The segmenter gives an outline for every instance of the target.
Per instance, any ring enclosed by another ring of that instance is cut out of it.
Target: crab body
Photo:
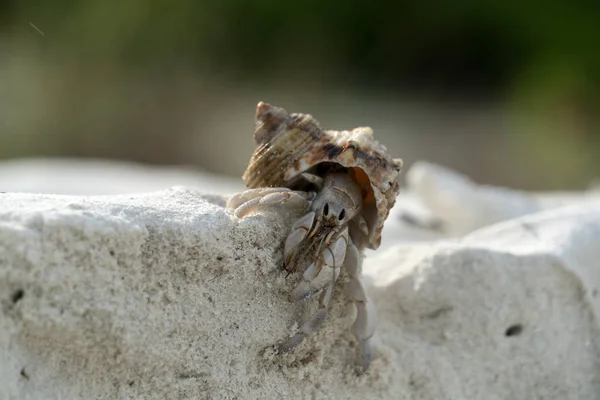
[[[352,131],[323,131],[310,115],[298,114],[289,115],[285,110],[260,102],[257,108],[257,121],[255,137],[258,146],[243,177],[249,189],[233,196],[227,204],[238,218],[243,218],[262,208],[283,205],[305,214],[293,223],[284,245],[284,265],[290,275],[303,260],[311,261],[292,291],[290,299],[295,302],[304,301],[318,295],[318,308],[305,321],[299,321],[300,328],[296,334],[275,346],[278,353],[288,352],[302,342],[304,338],[317,330],[325,321],[328,305],[332,297],[335,283],[343,267],[350,278],[345,291],[357,310],[352,331],[358,342],[361,354],[357,364],[358,373],[368,369],[371,358],[369,339],[373,336],[377,322],[375,309],[360,279],[362,258],[361,251],[365,248],[375,249],[379,246],[383,225],[399,191],[398,175],[402,164],[400,159],[392,159],[386,154],[386,149],[374,140],[371,128],[358,128]]]

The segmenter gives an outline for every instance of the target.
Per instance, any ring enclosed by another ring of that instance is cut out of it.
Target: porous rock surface
[[[286,290],[292,284],[283,280],[279,265],[281,247],[291,215],[278,210],[239,221],[223,208],[224,198],[179,188],[149,194],[87,197],[0,193],[0,399],[90,399],[140,398],[173,399],[528,399],[597,399],[600,392],[600,331],[598,325],[600,271],[600,204],[566,208],[493,225],[457,241],[422,244],[397,244],[379,252],[367,252],[365,267],[371,293],[379,313],[381,323],[373,341],[374,359],[369,373],[357,378],[351,368],[357,350],[348,329],[353,315],[342,292],[337,290],[326,325],[289,355],[275,356],[264,348],[291,333],[296,306],[287,301]]]

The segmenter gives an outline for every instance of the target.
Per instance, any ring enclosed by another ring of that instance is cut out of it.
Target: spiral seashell
[[[390,158],[385,147],[375,140],[372,129],[368,127],[359,127],[349,131],[323,130],[315,119],[311,115],[297,113],[289,114],[283,109],[260,101],[256,110],[256,124],[254,136],[257,147],[243,176],[245,182],[248,188],[270,187],[288,187],[294,189],[296,178],[306,172],[320,176],[332,170],[347,170],[361,189],[363,197],[363,213],[369,229],[369,237],[355,238],[360,233],[353,233],[353,240],[363,247],[377,249],[380,244],[383,225],[395,203],[400,188],[399,177],[403,160]]]

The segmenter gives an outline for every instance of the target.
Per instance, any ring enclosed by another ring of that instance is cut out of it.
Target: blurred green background
[[[520,2],[463,0],[428,2],[334,0],[293,2],[228,0],[222,1],[165,0],[91,1],[4,0],[0,5],[0,159],[45,156],[107,158],[157,164],[186,164],[238,177],[242,173],[254,148],[252,140],[254,109],[259,100],[315,116],[325,128],[346,129],[367,124],[394,155],[409,163],[422,159],[440,163],[467,174],[479,182],[536,190],[586,188],[600,173],[600,50],[600,1]]]

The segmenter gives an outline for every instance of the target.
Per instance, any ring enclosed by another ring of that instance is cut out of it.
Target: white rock
[[[409,385],[423,398],[490,399],[596,399],[600,390],[600,267],[600,201],[583,206],[577,205],[532,215],[485,228],[455,242],[411,244],[401,244],[366,259],[365,273],[374,286],[371,290],[381,316],[379,344],[394,367],[391,376],[409,375]],[[422,367],[411,365],[406,356],[408,347],[414,355],[414,362]]]
[[[174,186],[183,186],[195,189],[201,189],[206,192],[226,194],[245,189],[241,178],[234,178],[219,174],[210,173],[197,168],[178,166],[154,166],[131,162],[97,159],[57,158],[26,158],[0,162],[0,191],[76,195],[102,195],[135,193],[155,191]]]
[[[479,228],[503,221],[546,210],[573,204],[584,204],[600,200],[600,191],[591,189],[586,192],[560,193],[547,193],[525,192],[507,188],[476,184],[467,177],[455,171],[436,164],[421,161],[413,164],[406,172],[407,187],[400,196],[386,223],[383,239],[382,247],[388,247],[399,241],[418,241],[463,236]]]
[[[296,307],[288,302],[276,264],[289,217],[279,212],[238,221],[219,206],[194,191],[175,189],[154,194],[88,197],[23,194],[0,194],[0,398],[160,398],[231,398],[246,399],[307,398],[389,399],[408,398],[431,399],[594,399],[600,391],[600,368],[598,316],[593,304],[600,281],[597,261],[600,257],[600,205],[536,216],[480,231],[459,242],[414,247],[396,246],[382,253],[368,253],[366,269],[374,285],[368,288],[380,313],[380,327],[374,339],[374,360],[369,373],[357,379],[351,372],[354,344],[348,329],[352,321],[339,290],[324,327],[289,355],[276,357],[260,351],[289,333]]]

